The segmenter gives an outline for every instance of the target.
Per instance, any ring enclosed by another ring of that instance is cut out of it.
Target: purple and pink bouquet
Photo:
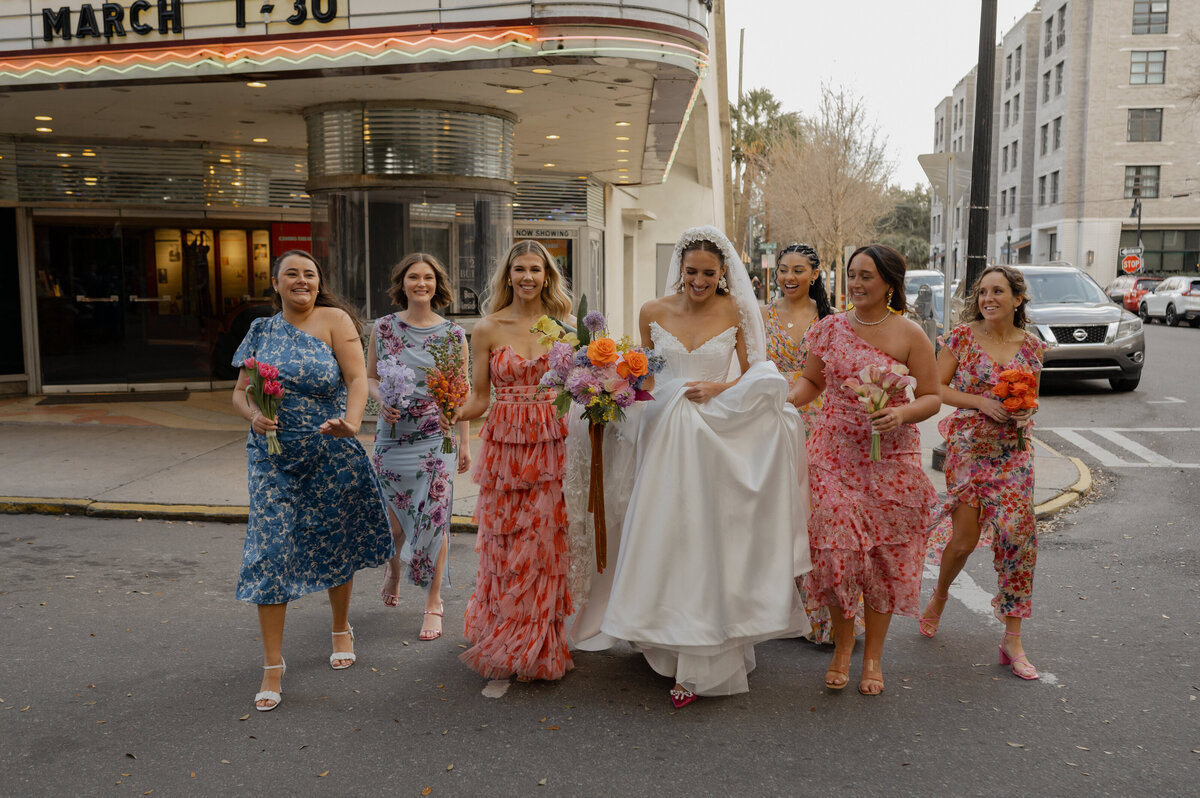
[[[276,420],[279,408],[282,403],[284,390],[280,381],[278,369],[268,363],[257,361],[253,358],[248,358],[242,363],[248,374],[247,391],[253,398],[262,415],[269,420]],[[275,430],[269,430],[266,434],[268,454],[282,454],[282,448]]]
[[[886,407],[891,397],[896,393],[916,385],[915,378],[909,376],[908,368],[900,364],[894,365],[889,369],[874,363],[863,368],[856,377],[851,377],[844,380],[843,387],[855,393],[870,415]],[[881,437],[879,432],[872,428],[869,459],[873,462],[881,461]]]
[[[406,407],[409,399],[415,391],[415,374],[411,368],[397,360],[390,358],[383,358],[377,361],[376,369],[379,380],[379,392],[382,403],[396,410]],[[392,422],[390,431],[391,437],[395,439],[396,433],[395,422]]]

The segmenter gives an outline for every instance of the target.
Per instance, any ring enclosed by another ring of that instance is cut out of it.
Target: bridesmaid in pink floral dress
[[[854,617],[861,596],[865,604],[865,634],[860,693],[877,696],[884,688],[881,660],[884,642],[893,613],[914,616],[919,612],[921,575],[930,513],[937,496],[921,465],[919,434],[914,424],[933,416],[941,406],[933,348],[922,329],[903,317],[905,258],[889,246],[873,245],[858,249],[848,262],[847,283],[853,310],[820,320],[808,334],[808,363],[788,399],[800,407],[824,392],[824,418],[808,442],[812,513],[808,526],[814,567],[804,581],[810,607],[827,606],[833,627],[835,651],[824,680],[828,689],[841,690],[848,684],[854,642]],[[894,395],[885,408],[871,415],[843,383],[873,363],[887,368],[904,364],[917,382],[911,402],[903,393]],[[882,436],[882,460],[874,463],[869,458],[872,429]]]
[[[959,408],[938,425],[947,442],[946,475],[949,498],[936,519],[929,545],[930,560],[940,565],[937,587],[919,622],[922,635],[935,636],[950,586],[976,547],[991,546],[999,590],[992,603],[996,617],[1006,624],[998,658],[1022,679],[1038,679],[1038,672],[1024,653],[1020,637],[1022,619],[1031,617],[1031,597],[1037,542],[1033,505],[1034,476],[1032,446],[1019,444],[1018,426],[1028,435],[1033,410],[1007,411],[992,391],[1002,370],[1017,369],[1040,376],[1045,344],[1024,330],[1027,296],[1024,278],[1018,270],[996,265],[984,271],[964,315],[967,323],[957,326],[950,333],[937,359],[946,403]]]
[[[574,609],[567,588],[568,569],[567,517],[562,484],[567,424],[556,416],[553,391],[539,390],[539,380],[548,369],[548,353],[530,330],[543,314],[574,324],[569,315],[570,299],[553,258],[538,241],[517,241],[491,279],[488,313],[472,331],[473,392],[454,420],[474,419],[487,411],[492,390],[496,397],[481,433],[482,444],[473,476],[480,489],[476,508],[478,568],[476,584],[465,615],[465,635],[473,645],[459,659],[487,679],[507,679],[515,674],[519,681],[559,679],[573,667],[564,622]]]

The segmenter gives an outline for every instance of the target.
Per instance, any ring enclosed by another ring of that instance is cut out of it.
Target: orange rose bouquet
[[[427,350],[433,355],[434,367],[425,368],[427,389],[430,397],[442,412],[448,416],[463,405],[469,392],[469,386],[462,354],[462,333],[456,328],[451,333],[429,345]],[[441,452],[446,454],[454,452],[454,442],[451,432],[447,431],[443,437]]]
[[[1019,369],[1007,369],[1000,373],[998,382],[991,391],[1000,400],[1002,405],[1009,413],[1038,408],[1037,393],[1037,377],[1031,372]],[[1028,448],[1023,429],[1028,425],[1028,420],[1016,422],[1018,448],[1023,449]]]
[[[580,300],[576,317],[582,322],[577,332],[571,332],[553,319],[543,316],[531,330],[542,334],[542,342],[550,348],[549,369],[539,382],[543,388],[558,390],[554,403],[560,417],[568,412],[572,404],[582,408],[581,418],[588,420],[591,449],[591,466],[588,509],[593,515],[596,540],[597,568],[601,573],[606,565],[606,532],[604,514],[603,462],[603,436],[605,423],[624,421],[626,409],[636,402],[654,398],[644,388],[645,381],[665,366],[665,360],[651,350],[634,347],[626,336],[617,341],[608,335],[606,318],[597,311],[588,312],[586,296]]]

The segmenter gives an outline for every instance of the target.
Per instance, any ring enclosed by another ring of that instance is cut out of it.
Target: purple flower
[[[588,356],[586,347],[579,350],[575,353],[573,362],[576,367],[589,367],[591,364],[590,360]]]
[[[562,384],[563,378],[552,368],[543,374],[539,382],[539,386],[546,388],[559,388]]]
[[[441,528],[445,526],[449,520],[447,507],[443,504],[439,504],[433,508],[430,514],[430,523],[436,528]]]
[[[448,479],[440,475],[431,480],[429,491],[429,498],[435,502],[442,502],[448,497],[450,484]]]
[[[549,368],[557,374],[560,380],[565,379],[571,368],[574,357],[574,352],[570,345],[562,341],[556,341],[552,346],[549,355]]]
[[[600,384],[590,370],[585,368],[574,368],[567,377],[565,385],[577,402],[586,403],[586,399],[601,392]]]
[[[632,387],[627,385],[612,393],[613,400],[618,407],[622,408],[626,408],[633,404],[636,398],[635,393]]]
[[[596,334],[604,330],[606,326],[606,321],[604,315],[598,311],[593,310],[588,312],[583,319],[583,324],[591,333]]]
[[[383,358],[378,361],[376,367],[379,380],[379,387],[380,397],[387,406],[398,409],[404,406],[408,399],[415,392],[415,375],[412,369],[406,365],[390,358]]]
[[[431,475],[444,474],[446,473],[445,465],[438,453],[432,451],[427,453],[420,458],[420,471]]]
[[[407,511],[411,506],[412,499],[411,492],[405,492],[405,493],[395,495],[395,503],[397,510],[403,511]]]

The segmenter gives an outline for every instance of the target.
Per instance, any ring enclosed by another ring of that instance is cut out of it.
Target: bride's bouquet
[[[602,572],[606,564],[606,533],[604,513],[603,466],[603,436],[605,423],[624,421],[626,409],[636,402],[652,400],[652,396],[644,387],[647,380],[663,368],[666,361],[652,350],[634,346],[627,336],[615,341],[608,333],[606,318],[598,311],[587,312],[587,300],[585,295],[580,301],[577,316],[581,321],[578,332],[572,333],[556,320],[543,316],[531,330],[542,334],[541,343],[550,348],[549,369],[539,383],[544,388],[558,390],[554,405],[560,417],[564,416],[573,404],[583,409],[580,417],[588,420],[592,454],[588,507],[595,520],[597,568]]]

